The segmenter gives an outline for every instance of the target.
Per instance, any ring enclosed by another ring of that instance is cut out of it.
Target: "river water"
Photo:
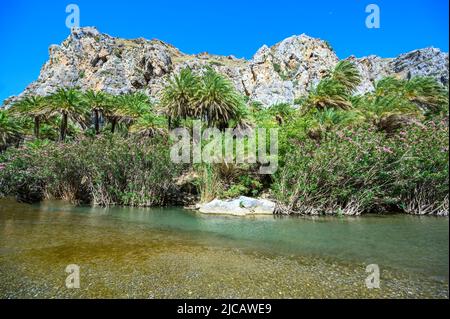
[[[253,217],[211,216],[176,208],[145,209],[116,207],[110,208],[78,207],[59,201],[48,201],[34,205],[20,204],[5,198],[0,203],[0,298],[448,298],[449,258],[449,218],[395,215],[352,217],[279,217],[273,216]],[[80,289],[66,288],[66,267],[71,264],[79,265],[80,272]],[[370,264],[377,264],[380,270],[380,287],[369,289],[366,285],[366,267]]]

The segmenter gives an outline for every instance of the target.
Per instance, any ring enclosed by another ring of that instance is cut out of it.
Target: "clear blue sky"
[[[242,0],[202,1],[125,0],[95,1],[91,0],[45,1],[0,0],[0,103],[8,96],[18,94],[31,82],[37,78],[41,67],[47,61],[49,45],[61,43],[70,33],[65,24],[67,4],[74,3],[80,7],[81,26],[96,26],[102,32],[115,36],[129,38],[144,37],[149,39],[157,38],[172,44],[189,54],[207,51],[211,53],[250,58],[262,44],[272,45],[289,36],[302,33],[328,40],[342,59],[352,54],[359,56],[375,54],[385,57],[390,57],[418,48],[433,46],[448,52],[449,22],[449,0],[306,0],[246,1]],[[377,4],[381,12],[381,29],[368,29],[365,25],[366,16],[365,7],[371,3]]]

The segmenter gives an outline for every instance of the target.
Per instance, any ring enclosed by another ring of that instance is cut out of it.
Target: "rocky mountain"
[[[49,59],[42,68],[38,79],[32,83],[17,97],[12,97],[4,101],[5,107],[21,96],[30,94],[45,95],[50,94],[60,87],[79,87],[83,89],[95,89],[117,94],[142,90],[156,99],[170,76],[185,67],[189,67],[200,72],[208,66],[225,75],[233,82],[238,90],[254,101],[258,101],[266,106],[280,102],[292,103],[294,99],[307,93],[339,60],[335,53],[326,41],[303,35],[290,37],[270,47],[264,45],[255,54],[251,60],[239,59],[233,56],[221,56],[204,53],[193,55],[185,54],[176,48],[159,40],[147,40],[142,38],[131,40],[112,37],[101,33],[94,27],[74,28],[69,37],[59,45],[52,45],[49,49]],[[432,76],[448,87],[449,80],[449,54],[434,48],[426,48],[407,53],[394,58],[381,58],[373,55],[361,58],[349,57],[358,67],[363,78],[357,93],[363,93],[373,90],[375,82],[384,76],[391,75],[403,78],[421,75]]]

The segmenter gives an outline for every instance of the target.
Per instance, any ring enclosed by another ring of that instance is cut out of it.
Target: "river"
[[[131,208],[117,207],[107,208],[74,206],[61,201],[47,201],[34,205],[21,204],[9,199],[1,199],[0,204],[0,298],[448,298],[449,258],[449,220],[445,217],[394,215],[351,217],[282,217],[272,216],[250,217],[216,216],[204,215],[179,208]],[[80,272],[80,289],[66,288],[66,267],[71,264],[79,265]],[[367,275],[366,266],[370,264],[376,264],[380,271],[380,287],[368,289],[365,282]]]

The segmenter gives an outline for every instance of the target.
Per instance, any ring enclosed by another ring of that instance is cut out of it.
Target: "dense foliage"
[[[24,201],[38,200],[45,197],[54,198],[60,198],[74,202],[81,202],[102,205],[111,205],[115,204],[137,206],[144,206],[163,205],[169,202],[171,195],[174,191],[174,178],[180,174],[182,167],[171,162],[167,140],[162,138],[149,139],[133,138],[125,138],[118,136],[106,135],[99,138],[83,138],[72,143],[39,142],[29,143],[18,149],[12,148],[2,156],[2,162],[8,163],[0,170],[0,189],[4,195],[14,194]]]
[[[307,138],[287,156],[285,165],[278,171],[274,184],[275,196],[283,205],[280,209],[290,212],[313,213],[329,213],[358,214],[362,212],[384,212],[401,211],[424,214],[444,214],[448,209],[449,172],[448,159],[448,123],[429,121],[422,127],[417,126],[405,131],[401,131],[391,136],[381,133],[372,127],[346,128],[327,133],[319,143]]]
[[[298,97],[293,105],[282,103],[265,108],[256,102],[249,102],[235,90],[232,82],[209,68],[197,74],[186,68],[170,79],[155,101],[142,93],[132,93],[115,96],[102,92],[62,88],[48,97],[33,96],[25,97],[8,110],[0,110],[0,196],[16,195],[20,200],[33,201],[51,197],[102,205],[120,205],[147,206],[210,200],[214,198],[232,198],[240,195],[269,197],[277,201],[279,213],[328,214],[357,214],[365,212],[400,211],[419,214],[448,214],[449,167],[448,163],[448,90],[431,78],[414,78],[407,80],[388,77],[376,83],[375,90],[364,95],[354,95],[361,80],[358,71],[352,63],[343,60],[304,96]],[[279,145],[278,171],[272,175],[258,175],[259,164],[232,164],[228,163],[174,164],[169,157],[171,142],[168,136],[168,129],[181,126],[191,129],[195,119],[201,120],[204,127],[218,127],[222,135],[227,127],[241,129],[253,127],[278,129]]]

